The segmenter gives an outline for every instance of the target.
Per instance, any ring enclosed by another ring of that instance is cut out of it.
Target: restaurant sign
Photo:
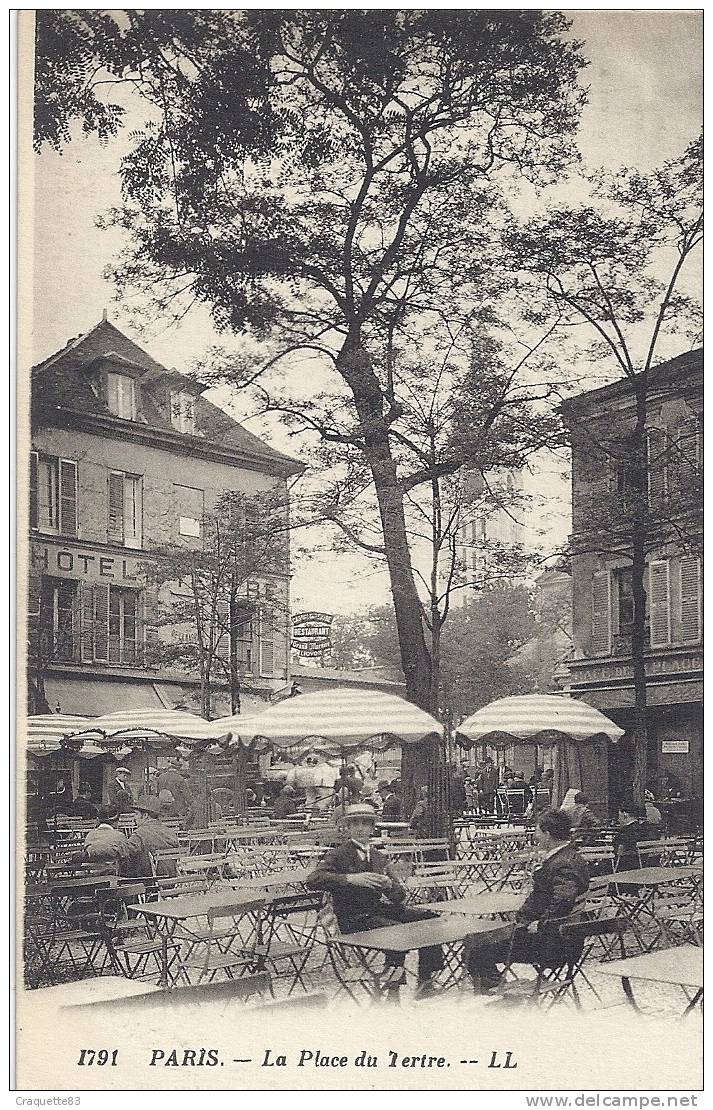
[[[333,619],[333,615],[314,611],[309,611],[295,614],[292,619],[293,626],[292,639],[292,647],[298,655],[305,658],[325,656],[331,649],[331,626]]]

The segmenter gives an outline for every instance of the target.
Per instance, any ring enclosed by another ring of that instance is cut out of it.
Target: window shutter
[[[700,608],[700,560],[698,556],[681,557],[680,564],[680,604],[681,638],[684,642],[695,642],[700,640],[701,613]]]
[[[63,534],[77,536],[77,464],[73,461],[62,459],[59,461],[60,471],[60,530]]]
[[[660,506],[667,494],[667,437],[664,428],[652,427],[647,430],[647,467],[648,497],[650,506]]]
[[[38,496],[38,452],[30,451],[30,478],[29,501],[29,524],[31,529],[38,529],[39,525]]]
[[[110,471],[108,477],[108,538],[123,543],[124,537],[124,473]]]
[[[28,645],[30,657],[34,659],[38,657],[41,611],[42,575],[30,572],[28,579]]]
[[[589,484],[589,498],[591,508],[600,514],[607,509],[607,505],[612,486],[612,459],[607,455],[600,455],[593,452],[591,459],[591,476]]]
[[[228,601],[217,601],[216,606],[216,626],[214,630],[215,656],[229,663],[230,655],[230,607]]]
[[[145,647],[155,647],[158,643],[159,639],[158,616],[158,588],[154,586],[147,586],[143,592],[143,639]]]
[[[274,642],[273,613],[261,607],[259,617],[259,645],[260,675],[264,677],[272,677],[274,672]]]
[[[108,630],[109,586],[102,583],[95,583],[92,589],[93,597],[94,627],[94,660],[108,662]]]
[[[699,421],[697,417],[692,417],[682,422],[678,427],[676,447],[676,452],[680,484],[682,492],[687,493],[687,484],[698,475],[700,468],[699,456],[700,448],[700,432]]]
[[[94,607],[93,588],[91,584],[84,582],[79,582],[79,619],[80,631],[79,635],[80,653],[80,661],[85,662],[94,660]]]
[[[651,561],[649,567],[650,607],[650,641],[652,647],[667,645],[670,641],[669,566],[668,560]]]
[[[595,655],[611,655],[611,576],[609,570],[601,572],[595,572],[592,578],[592,648]]]
[[[127,546],[138,548],[142,546],[142,516],[143,512],[142,495],[142,480],[141,476],[124,475],[123,491],[124,511],[124,541]]]

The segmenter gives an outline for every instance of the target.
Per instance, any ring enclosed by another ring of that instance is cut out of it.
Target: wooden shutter
[[[264,677],[272,677],[274,673],[274,640],[273,613],[262,606],[259,615],[259,663],[260,675]]]
[[[127,546],[138,548],[142,547],[142,516],[143,512],[142,495],[142,480],[141,476],[124,475],[123,493],[124,531],[123,539]]]
[[[228,601],[216,601],[216,626],[214,630],[215,655],[219,658],[228,662],[230,658],[230,607]]]
[[[679,480],[682,487],[682,492],[687,493],[686,484],[692,480],[698,475],[700,468],[700,432],[699,421],[697,417],[691,417],[682,422],[679,426],[677,432],[676,453],[678,461]]]
[[[700,640],[701,622],[700,560],[698,556],[688,556],[680,558],[680,607],[681,639],[685,642],[695,642]]]
[[[94,660],[108,662],[108,619],[109,597],[109,585],[102,583],[95,583],[93,587],[94,633]]]
[[[647,430],[647,475],[649,504],[653,506],[660,506],[665,499],[668,491],[667,456],[667,436],[664,428],[652,427]]]
[[[123,621],[121,593],[118,589],[109,587],[109,615],[108,638],[108,662],[117,663],[121,662],[122,625]]]
[[[94,625],[95,621],[93,588],[91,584],[84,582],[79,582],[80,645],[80,661],[85,662],[94,660]]]
[[[158,588],[154,586],[148,586],[144,589],[142,598],[143,618],[143,640],[145,648],[155,649],[159,640],[158,615]]]
[[[60,477],[60,532],[66,535],[77,536],[77,465],[74,461],[59,459]]]
[[[30,657],[36,660],[39,650],[39,639],[41,615],[41,602],[42,580],[41,574],[30,572],[28,578],[28,645]]]
[[[108,539],[122,543],[124,540],[124,473],[110,471],[108,477]]]
[[[38,529],[39,525],[38,492],[38,451],[30,451],[30,477],[29,500],[29,525],[31,529]]]
[[[652,647],[667,645],[670,641],[670,607],[669,564],[668,560],[658,560],[649,562],[650,639]]]
[[[594,573],[592,579],[592,650],[595,655],[606,655],[611,654],[611,575],[609,570]]]

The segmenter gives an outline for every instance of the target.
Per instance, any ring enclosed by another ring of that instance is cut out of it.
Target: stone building
[[[701,512],[703,352],[699,348],[651,369],[647,397],[647,448],[648,524],[645,586],[647,597],[646,630],[646,662],[648,717],[648,781],[659,797],[666,781],[688,799],[700,798],[702,791],[702,711]],[[624,728],[631,728],[634,699],[631,651],[633,608],[631,577],[631,462],[624,439],[634,420],[634,396],[629,382],[620,381],[574,398],[562,407],[572,438],[572,537],[573,657],[569,664],[569,691],[605,712]],[[608,751],[609,800],[612,807],[631,788],[632,744],[627,735]]]
[[[244,494],[245,514],[266,498],[287,499],[287,479],[301,471],[301,464],[271,448],[202,396],[205,387],[162,365],[106,319],[32,369],[30,501],[28,712],[59,711],[93,716],[123,708],[178,707],[198,711],[198,674],[164,662],[171,654],[167,647],[194,632],[158,618],[180,597],[186,583],[151,584],[152,551],[158,547],[188,548],[202,544],[205,522],[217,500],[227,492]],[[289,546],[286,530],[280,572],[259,573],[241,585],[239,665],[244,711],[254,711],[290,686],[289,633]],[[215,707],[216,714],[229,711],[224,666]],[[225,659],[229,637],[217,634],[216,653]]]

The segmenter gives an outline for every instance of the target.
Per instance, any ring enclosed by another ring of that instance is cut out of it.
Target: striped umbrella
[[[548,747],[558,743],[563,738],[581,741],[603,736],[615,742],[624,734],[624,730],[599,711],[586,703],[564,695],[525,695],[505,697],[492,702],[474,713],[458,726],[459,739],[462,745],[468,747],[477,742],[486,742],[496,747],[506,747],[514,742],[521,741]]]
[[[85,721],[85,729],[75,734],[110,747],[116,744],[159,750],[180,741],[188,743],[219,738],[227,732],[215,722],[208,722],[188,711],[148,708],[120,711],[95,718],[90,724]]]
[[[442,736],[443,727],[434,717],[398,696],[377,691],[337,688],[288,698],[253,718],[224,718],[212,723],[229,727],[234,743],[237,736],[244,745],[255,741],[256,747],[269,746],[284,749],[310,750],[325,755],[340,755],[366,748],[380,750],[399,744],[423,741],[435,735]]]
[[[27,739],[27,753],[33,756],[40,757],[65,750],[73,751],[86,757],[103,754],[104,750],[90,738],[73,748],[65,748],[62,742],[68,735],[89,725],[89,719],[78,715],[58,714],[31,715],[26,719],[24,727],[20,727],[20,734],[24,733]]]

